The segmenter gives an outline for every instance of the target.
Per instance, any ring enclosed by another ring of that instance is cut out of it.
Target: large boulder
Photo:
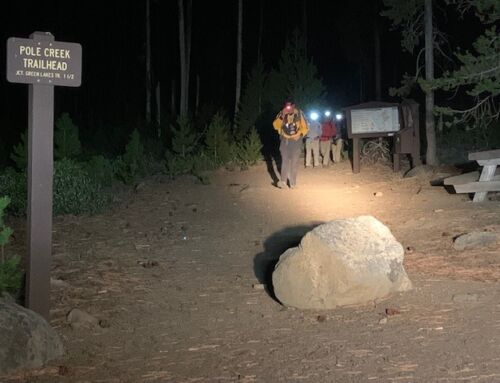
[[[316,227],[305,235],[298,247],[289,249],[282,254],[272,276],[275,296],[286,306],[304,309],[330,309],[338,306],[364,304],[379,298],[388,297],[391,293],[409,290],[412,286],[403,266],[404,249],[386,226],[372,216],[361,216],[356,218],[331,221]]]
[[[43,366],[49,361],[63,355],[64,351],[62,343],[56,332],[53,329],[41,316],[34,312],[18,305],[8,299],[0,298],[0,375],[18,369],[35,368]]]

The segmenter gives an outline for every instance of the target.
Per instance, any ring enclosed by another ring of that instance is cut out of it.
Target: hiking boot
[[[290,189],[297,189],[297,185],[295,184],[291,184],[290,187]]]
[[[277,187],[281,189],[285,188],[286,184],[284,183],[286,182],[280,181],[277,183]]]

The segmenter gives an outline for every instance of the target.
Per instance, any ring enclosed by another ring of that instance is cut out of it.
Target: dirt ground
[[[0,382],[107,382],[500,382],[500,248],[457,251],[452,248],[454,236],[475,230],[500,231],[500,201],[472,203],[467,195],[450,194],[441,186],[431,186],[429,181],[440,176],[438,172],[407,178],[382,165],[363,167],[358,175],[352,173],[349,161],[326,168],[300,169],[298,190],[277,190],[264,163],[243,172],[220,171],[211,176],[211,183],[205,186],[189,176],[173,181],[158,178],[146,180],[133,192],[122,196],[113,209],[93,217],[59,217],[54,221],[53,278],[67,282],[67,287],[53,287],[51,322],[63,339],[66,356],[39,370],[20,372],[1,378]],[[412,291],[364,306],[322,311],[301,311],[282,307],[258,284],[265,283],[269,268],[286,248],[296,245],[302,236],[315,225],[334,219],[370,214],[385,223],[406,249],[405,267],[415,287]],[[72,329],[66,320],[66,313],[77,307],[100,319],[100,327]],[[15,246],[24,241],[22,225],[17,227]]]

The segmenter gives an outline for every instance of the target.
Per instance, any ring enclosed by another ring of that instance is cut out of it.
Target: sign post
[[[29,39],[9,38],[7,42],[7,78],[8,82],[29,84],[28,129],[28,198],[27,225],[28,249],[26,269],[26,306],[49,320],[50,300],[50,277],[52,242],[52,204],[53,182],[53,136],[54,114],[54,85],[78,87],[81,83],[81,62],[82,52],[80,44],[59,42],[54,41],[54,36],[47,32],[34,32]]]

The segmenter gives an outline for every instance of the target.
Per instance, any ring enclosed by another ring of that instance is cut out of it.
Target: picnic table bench
[[[483,202],[488,192],[495,191],[500,191],[500,172],[497,172],[497,166],[500,165],[500,149],[497,150],[494,150],[469,153],[468,158],[473,161],[476,161],[482,168],[481,172],[478,171],[466,173],[460,175],[447,178],[444,181],[444,185],[452,185],[457,193],[474,193],[473,202]]]

